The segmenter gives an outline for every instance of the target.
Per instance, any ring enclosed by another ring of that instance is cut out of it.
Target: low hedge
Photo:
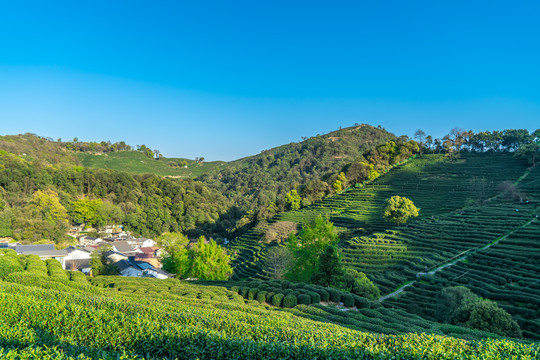
[[[250,300],[254,300],[256,297],[259,290],[258,288],[250,288],[248,292],[248,296],[247,299]]]
[[[284,300],[284,295],[281,293],[276,293],[272,298],[272,305],[277,307],[281,306],[282,302],[283,298]]]
[[[353,294],[343,294],[341,297],[341,299],[345,307],[352,307],[355,305],[355,301],[352,295]]]
[[[354,303],[354,304],[358,309],[365,308],[370,308],[371,306],[371,302],[367,299],[363,297],[357,295],[353,295]]]
[[[329,300],[333,302],[338,303],[341,301],[341,293],[337,290],[330,288],[325,289],[327,290],[330,296],[328,297],[330,298]]]
[[[260,303],[262,303],[266,301],[266,298],[267,292],[263,290],[264,291],[260,291],[257,293],[256,300]]]
[[[305,294],[301,294],[297,296],[297,302],[298,304],[309,305],[312,303],[311,298],[309,295]]]
[[[283,298],[283,307],[287,308],[291,308],[297,305],[298,303],[297,297],[291,294],[288,295]]]

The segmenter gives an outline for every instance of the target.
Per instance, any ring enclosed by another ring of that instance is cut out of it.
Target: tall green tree
[[[310,280],[317,269],[319,259],[325,248],[330,245],[334,245],[338,240],[338,236],[333,223],[319,215],[312,223],[303,225],[301,230],[297,236],[292,234],[289,238],[288,243],[288,248],[292,251],[295,261],[292,270],[288,273],[288,277],[294,280],[306,282]]]
[[[212,238],[207,244],[205,239],[202,235],[193,249],[193,262],[191,275],[201,280],[227,280],[232,274],[233,270],[230,264],[230,257],[223,248],[216,243]]]
[[[162,259],[162,264],[164,270],[177,275],[177,276],[182,278],[189,277],[190,275],[192,264],[192,259],[187,248],[189,240],[186,236],[180,233],[166,233],[155,239],[165,253]]]
[[[325,286],[337,285],[345,272],[341,259],[339,251],[337,247],[332,245],[330,245],[325,248],[323,253],[319,257],[318,267],[317,271],[313,274],[311,279],[313,283]]]
[[[526,157],[531,163],[533,168],[536,164],[536,159],[538,155],[540,150],[540,146],[537,142],[533,142],[526,144],[522,145],[516,150],[515,155],[517,157]]]
[[[407,222],[409,218],[413,217],[417,217],[419,214],[419,210],[414,204],[411,200],[405,197],[397,196],[392,196],[391,198],[386,200],[386,203],[383,211],[383,215],[386,220],[394,223],[398,225],[403,224]]]
[[[285,197],[285,201],[288,206],[289,209],[295,211],[293,210],[298,210],[300,207],[302,198],[301,197],[295,188],[287,193]]]

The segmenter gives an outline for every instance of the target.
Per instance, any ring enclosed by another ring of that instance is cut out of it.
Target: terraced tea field
[[[99,277],[89,281],[71,272],[61,273],[54,261],[44,263],[34,257],[17,256],[12,253],[0,250],[0,356],[15,359],[183,359],[191,358],[208,359],[298,359],[303,358],[334,359],[338,358],[357,359],[454,359],[459,357],[468,359],[509,358],[536,359],[540,353],[539,344],[501,339],[468,340],[431,334],[431,330],[468,338],[477,338],[489,335],[453,326],[441,326],[431,329],[432,322],[408,315],[401,310],[363,308],[358,311],[342,311],[334,307],[319,305],[301,305],[287,310],[251,300],[246,300],[238,293],[212,283],[206,284],[167,280],[114,277]],[[356,330],[364,327],[381,332],[388,330],[398,333],[414,330],[420,332],[392,335],[378,334]]]
[[[397,228],[384,221],[381,214],[384,201],[394,195],[407,196],[421,209],[419,218],[411,222],[410,227],[416,227],[419,233],[423,227],[430,228],[430,221],[446,230],[470,218],[469,227],[488,218],[500,219],[505,217],[512,211],[493,204],[493,212],[473,208],[464,210],[465,214],[452,214],[454,210],[467,208],[481,195],[485,198],[494,197],[497,193],[496,185],[506,180],[515,181],[523,175],[526,169],[526,162],[513,158],[511,154],[479,155],[464,155],[455,161],[451,161],[441,155],[425,155],[396,167],[371,183],[361,187],[353,187],[342,193],[328,198],[300,210],[282,213],[271,219],[268,226],[277,221],[292,221],[300,225],[312,221],[319,214],[328,217],[342,232],[343,247],[346,251],[346,261],[353,267],[371,274],[379,273],[395,265],[422,257],[431,252],[429,240],[423,243],[411,243],[419,235],[411,233],[406,240],[396,235],[405,227]],[[264,256],[270,246],[261,241],[266,229],[262,227],[254,229],[231,242],[230,249],[237,252],[234,279],[268,278],[264,268]],[[416,262],[422,266],[429,265],[467,248],[491,239],[515,224],[483,233],[479,239],[466,241],[448,250],[436,248],[433,259]],[[390,279],[387,283],[379,275],[378,282],[387,292],[400,283],[400,279]],[[427,235],[437,237],[437,231],[426,229]],[[415,274],[416,267],[406,275]]]

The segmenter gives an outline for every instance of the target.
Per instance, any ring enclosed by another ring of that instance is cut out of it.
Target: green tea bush
[[[327,288],[326,290],[329,294],[329,300],[333,302],[338,303],[341,301],[341,294],[338,290],[331,288]]]
[[[343,295],[342,295],[341,299],[345,307],[353,307],[355,304],[354,298],[353,298],[352,294],[345,294]]]
[[[317,292],[320,296],[321,301],[328,302],[330,298],[330,295],[328,291],[324,289],[318,289]]]
[[[266,298],[267,292],[263,290],[264,291],[259,291],[257,294],[256,300],[260,303],[262,303],[266,301]]]
[[[255,299],[257,294],[259,291],[259,289],[257,288],[250,288],[248,292],[248,296],[247,299],[249,300],[253,300]]]
[[[371,302],[367,299],[360,296],[356,295],[353,294],[354,301],[354,305],[359,309],[366,308],[370,308],[371,306]]]
[[[297,296],[297,302],[298,304],[309,305],[311,304],[311,298],[309,295],[305,294],[301,294]],[[293,307],[291,306],[285,306],[288,307]]]
[[[287,308],[291,308],[297,305],[298,303],[297,297],[294,295],[290,294],[286,296],[285,296],[283,300],[283,307]]]
[[[276,293],[272,298],[272,305],[277,307],[281,306],[284,295],[280,293]]]
[[[309,291],[306,293],[310,296],[311,300],[311,303],[314,304],[320,303],[321,299],[321,297],[317,292],[313,291]]]

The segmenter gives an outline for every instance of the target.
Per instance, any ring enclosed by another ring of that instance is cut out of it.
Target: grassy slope
[[[97,168],[108,169],[136,174],[150,173],[162,176],[168,176],[189,177],[193,178],[224,167],[226,163],[221,161],[209,162],[205,162],[199,165],[190,160],[187,168],[173,168],[167,165],[168,161],[180,161],[185,159],[169,158],[163,158],[159,160],[155,160],[147,157],[140,152],[134,151],[122,151],[124,152],[109,153],[98,155],[83,153],[76,154],[83,166],[91,168]]]
[[[83,279],[73,277],[71,281],[60,273],[48,277],[46,269],[33,261],[33,270],[23,270],[13,273],[3,271],[4,281],[0,280],[0,354],[7,352],[17,358],[43,358],[44,354],[55,358],[64,355],[85,359],[116,358],[123,354],[125,359],[157,358],[244,359],[306,358],[394,359],[398,358],[451,359],[465,356],[470,359],[485,359],[497,355],[501,358],[518,357],[522,359],[534,359],[540,350],[538,344],[520,343],[507,340],[463,340],[447,336],[431,335],[428,322],[402,312],[385,309],[344,314],[314,306],[301,306],[288,310],[279,309],[251,301],[246,302],[241,296],[222,287],[193,284],[176,280],[139,279],[116,277],[101,277],[93,280],[93,287]],[[416,329],[428,334],[384,335],[355,330],[355,325],[395,327],[398,322],[400,331]],[[459,327],[441,327],[442,331],[459,334]],[[484,335],[463,328],[465,336],[478,337]]]

